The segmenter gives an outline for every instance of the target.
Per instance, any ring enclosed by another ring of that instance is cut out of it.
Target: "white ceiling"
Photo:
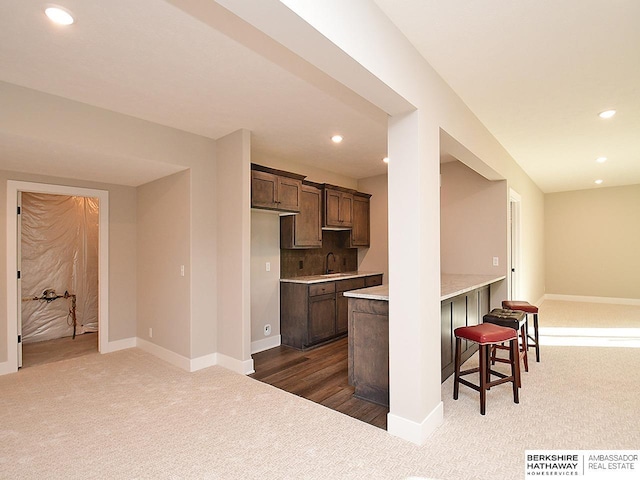
[[[46,2],[35,0],[12,0],[4,3],[0,20],[0,81],[14,84],[216,139],[242,128],[252,130],[252,159],[275,159],[309,164],[355,178],[360,178],[385,173],[387,115],[359,97],[338,99],[277,65],[213,28],[192,18],[183,11],[162,0],[111,0],[107,1],[63,0],[58,2],[74,14],[76,22],[68,27],[53,26],[42,12]],[[56,151],[55,164],[64,163],[65,176],[88,177],[87,161],[106,164],[105,159],[117,152],[101,151],[82,160],[72,145],[50,145],[36,138],[18,141],[0,134],[0,168],[15,170],[18,161],[21,170],[45,174],[43,158]],[[167,174],[165,165],[156,170],[147,162],[142,166],[132,159],[113,158],[120,172],[117,176],[105,169],[92,169],[94,180],[124,183],[136,185]],[[334,145],[329,138],[338,132],[346,138],[341,145]]]
[[[640,1],[636,0],[401,0],[374,0],[544,192],[549,192],[595,188],[594,179],[604,179],[602,187],[640,183]],[[601,120],[596,114],[609,108],[617,109],[617,115],[609,120]],[[594,160],[605,155],[609,160],[601,165]]]
[[[58,2],[74,13],[77,23],[65,29],[51,25],[42,12],[45,2],[34,0],[5,0],[0,18],[0,80],[215,139],[241,128],[252,130],[252,158],[305,163],[356,178],[384,173],[386,167],[380,160],[386,153],[386,114],[360,98],[343,94],[337,97],[282,68],[251,49],[163,0],[62,0]],[[532,178],[546,192],[590,188],[597,177],[607,186],[640,183],[640,91],[640,28],[640,2],[633,0],[495,0],[482,2],[475,0],[375,0]],[[51,145],[35,137],[16,139],[0,131],[0,169],[47,173],[45,159],[55,151],[57,162],[66,161],[67,171],[75,170],[78,178],[136,185],[167,174],[166,165],[156,171],[150,162],[118,158],[118,151],[99,151],[89,160],[72,145]],[[87,167],[87,161],[106,163],[111,156],[119,176],[108,176],[108,170]],[[619,113],[607,122],[598,118],[597,112],[614,107]],[[339,147],[328,142],[330,135],[340,132],[346,139]],[[604,165],[595,163],[596,156],[610,157]]]

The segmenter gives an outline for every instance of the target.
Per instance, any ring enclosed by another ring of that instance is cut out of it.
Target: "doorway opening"
[[[521,196],[511,188],[509,194],[509,263],[508,286],[508,298],[511,300],[517,300],[519,297],[519,280],[520,256],[521,204]]]
[[[7,181],[7,344],[8,360],[4,370],[11,372],[17,371],[21,364],[23,341],[23,312],[22,303],[29,303],[36,307],[42,302],[44,308],[50,307],[61,308],[65,311],[63,326],[58,322],[51,323],[46,329],[41,326],[30,327],[34,337],[59,342],[59,339],[46,338],[41,335],[43,330],[49,330],[49,336],[57,337],[70,333],[91,332],[85,342],[79,341],[74,348],[88,348],[93,338],[99,352],[106,352],[108,344],[108,191],[54,185],[12,181]],[[79,265],[78,259],[71,261],[72,265],[62,266],[55,262],[41,269],[42,274],[45,270],[52,270],[53,276],[44,280],[48,285],[42,292],[38,291],[42,285],[33,286],[34,291],[22,292],[22,252],[20,210],[22,194],[36,196],[47,195],[76,198],[70,202],[84,203],[90,198],[95,203],[97,226],[93,234],[95,238],[94,254],[86,252],[81,255],[94,257],[94,272],[88,272],[89,277],[94,276],[87,283],[96,283],[96,293],[93,306],[83,304],[80,309],[95,311],[94,318],[85,324],[78,325],[79,290],[84,289],[78,283],[49,285],[60,281],[61,271],[77,269]],[[64,331],[60,336],[53,331]],[[30,298],[24,302],[23,298]]]
[[[20,319],[18,323],[18,333],[21,341],[18,347],[19,367],[27,367],[79,356],[98,351],[97,339],[98,325],[98,226],[99,204],[96,197],[60,195],[26,192],[18,192],[18,251],[19,289],[21,293]]]

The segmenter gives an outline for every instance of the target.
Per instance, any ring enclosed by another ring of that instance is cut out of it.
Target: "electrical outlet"
[[[265,266],[266,272],[270,272],[271,268],[271,266],[270,262],[266,262]]]
[[[153,336],[153,332],[151,326],[149,329],[149,338],[152,338]]]
[[[299,269],[303,269],[303,262],[301,259],[299,262]]]
[[[183,278],[185,275],[185,267],[186,266],[182,265],[180,267],[180,273]]]
[[[499,257],[493,257],[493,266],[499,266]]]
[[[265,336],[269,336],[271,333],[271,326],[270,324],[266,324],[264,327],[264,334]]]

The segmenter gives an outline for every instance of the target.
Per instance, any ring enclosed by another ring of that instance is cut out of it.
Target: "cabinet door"
[[[456,328],[466,326],[467,320],[467,295],[461,295],[453,298],[452,321],[452,333],[455,342],[455,336],[453,333]],[[465,348],[465,342],[462,342],[462,347],[464,351]]]
[[[336,334],[342,334],[348,332],[348,297],[344,297],[344,292],[336,293],[337,312],[336,313]]]
[[[335,294],[329,294],[309,297],[308,335],[309,345],[314,344],[329,338],[335,335],[336,307],[336,299]]]
[[[343,280],[335,282],[336,284],[336,304],[337,308],[336,315],[336,334],[342,334],[348,332],[348,297],[343,296],[345,291],[360,289],[365,287],[365,278],[358,278]]]
[[[369,198],[355,195],[353,198],[353,224],[351,234],[351,246],[356,247],[370,247],[370,203]]]
[[[264,172],[252,170],[251,195],[251,206],[257,208],[276,209],[278,205],[278,176]]]
[[[329,189],[325,189],[324,202],[324,225],[328,227],[340,227],[340,212],[341,192]]]
[[[443,382],[453,371],[453,343],[452,318],[452,306],[453,304],[451,300],[446,300],[441,303],[441,358],[442,380]]]
[[[466,325],[469,326],[477,325],[479,323],[478,314],[479,311],[478,306],[478,290],[474,290],[466,294],[467,304],[467,312]],[[465,353],[475,343],[465,340],[463,342],[463,346]]]
[[[325,189],[324,222],[324,226],[328,227],[341,228],[347,229],[352,227],[353,221],[353,194],[327,188]]]
[[[301,181],[296,179],[278,176],[277,201],[278,209],[287,211],[298,212],[300,211],[301,196]]]
[[[300,214],[293,216],[294,228],[294,243],[295,247],[322,247],[321,212],[321,191],[313,186],[302,185],[301,191]]]
[[[352,194],[343,192],[341,195],[340,210],[340,220],[341,226],[346,227],[352,227],[353,225],[354,196]]]
[[[485,286],[478,290],[478,323],[481,323],[483,316],[490,312],[490,286]]]

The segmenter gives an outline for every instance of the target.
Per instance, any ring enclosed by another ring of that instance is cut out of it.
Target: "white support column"
[[[440,388],[440,262],[439,239],[439,152],[438,129],[428,125],[423,112],[416,111],[391,118],[389,128],[389,262],[390,308],[390,412],[388,416],[388,431],[392,434],[419,444],[442,422],[443,415]]]

